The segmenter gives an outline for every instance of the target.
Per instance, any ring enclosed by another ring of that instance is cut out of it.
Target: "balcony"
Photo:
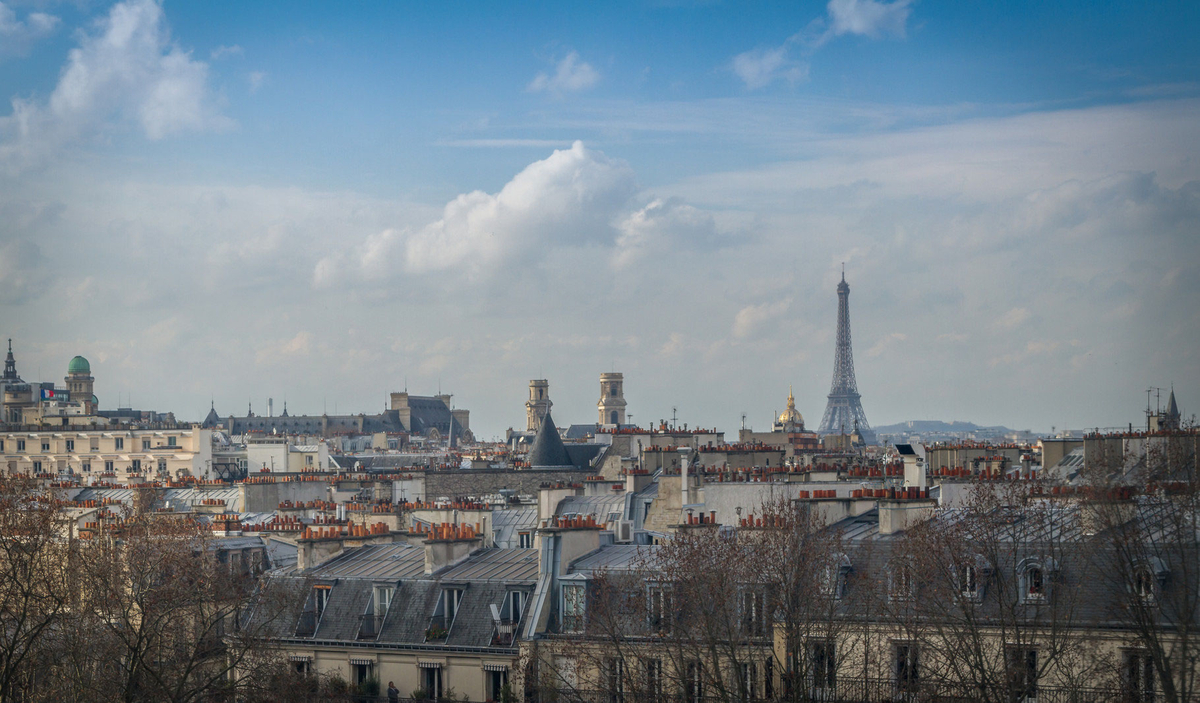
[[[360,615],[360,625],[357,637],[360,640],[372,640],[377,638],[380,632],[384,619],[384,615],[368,614]]]
[[[296,637],[311,637],[315,635],[319,618],[317,612],[312,610],[305,610],[300,617],[296,629]]]
[[[425,636],[426,642],[440,642],[445,640],[448,635],[448,625],[444,616],[436,616],[431,618],[429,626],[426,631]]]

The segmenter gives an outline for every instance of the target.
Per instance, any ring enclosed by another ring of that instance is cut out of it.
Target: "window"
[[[649,700],[663,700],[663,682],[662,663],[661,659],[648,659],[644,661],[645,675],[645,691],[646,695]]]
[[[40,472],[42,469],[42,461],[33,461],[33,472]]]
[[[624,703],[625,698],[624,671],[624,660],[620,658],[611,658],[606,661],[605,670],[606,668],[608,698],[610,703]]]
[[[316,620],[320,619],[328,603],[331,587],[323,585],[314,586],[313,595],[314,611],[316,615]]]
[[[762,637],[766,631],[766,619],[767,601],[765,592],[757,590],[748,590],[743,592],[741,606],[742,624],[743,634],[754,637]]]
[[[504,690],[508,683],[508,674],[507,670],[493,671],[487,671],[488,679],[488,699],[494,701],[501,701],[504,697]]]
[[[106,460],[104,463],[104,469],[106,472],[110,472],[114,471],[114,462],[110,460]]]
[[[1148,653],[1142,650],[1128,650],[1123,654],[1122,683],[1126,701],[1133,703],[1148,703],[1154,700],[1155,692],[1155,671],[1153,662]]]
[[[564,632],[581,632],[584,626],[585,608],[585,587],[581,584],[565,584],[561,587],[562,595],[562,628]]]
[[[532,534],[529,532],[520,532],[518,535],[518,547],[523,549],[532,548]]]
[[[916,692],[918,685],[919,670],[918,665],[917,647],[911,643],[897,643],[894,647],[894,659],[895,665],[894,672],[897,689],[903,692]]]
[[[442,590],[441,606],[440,610],[444,620],[444,628],[448,631],[452,626],[461,600],[462,590],[458,589],[448,588]]]
[[[293,660],[293,671],[302,676],[307,676],[311,674],[311,662],[307,659],[302,659],[298,660]]]
[[[93,452],[99,451],[99,438],[94,436],[89,438],[89,450]]]
[[[1043,570],[1038,566],[1031,566],[1025,570],[1025,584],[1024,592],[1027,600],[1035,601],[1044,599],[1045,595],[1045,580]]]
[[[1009,647],[1006,651],[1006,668],[1011,699],[1017,703],[1036,700],[1037,694],[1038,668],[1037,649],[1024,647]]]
[[[42,442],[41,445],[41,451],[44,453],[48,453],[50,450],[50,446],[49,442]]]
[[[1145,600],[1150,600],[1154,597],[1155,585],[1155,580],[1149,569],[1144,567],[1139,567],[1135,573],[1134,580],[1134,594],[1139,598]]]
[[[365,683],[372,678],[371,673],[372,665],[368,663],[369,664],[353,664],[352,667],[353,672],[352,675],[353,683],[360,685]]]
[[[25,440],[17,440],[17,452],[26,452],[26,444]]]
[[[66,452],[74,452],[75,448],[75,444],[74,440],[66,440],[65,445],[66,443]]]
[[[978,600],[980,595],[979,582],[979,575],[977,566],[971,562],[960,565],[958,571],[960,583],[959,588],[961,595],[971,600]]]
[[[685,703],[703,703],[705,693],[704,688],[704,672],[702,663],[698,661],[692,661],[687,663],[685,672],[684,687],[684,697]]]
[[[114,445],[116,450],[124,450],[124,438],[119,437],[114,439]]]
[[[818,639],[807,642],[807,649],[810,677],[810,686],[815,691],[826,691],[835,688],[836,678],[834,643],[830,640]]]
[[[388,611],[395,589],[393,586],[378,586],[374,586],[373,613],[377,618],[383,617]]]
[[[169,436],[167,439],[167,447],[177,447],[177,436]]]
[[[764,698],[768,700],[774,699],[774,660],[768,657],[764,662],[763,676],[764,692]]]
[[[443,681],[441,667],[428,667],[422,669],[423,673],[423,688],[428,699],[437,699],[443,697]]]
[[[515,623],[520,621],[523,614],[524,605],[526,594],[521,591],[514,591],[509,593],[509,613],[511,621]]]
[[[740,672],[739,691],[741,700],[746,701],[752,701],[756,699],[757,683],[757,666],[755,662],[743,662],[740,666]]]
[[[141,471],[141,459],[135,459],[131,461],[131,471],[136,473]]]
[[[653,632],[663,633],[671,631],[674,610],[673,605],[673,594],[670,586],[661,584],[651,584],[648,589],[648,625]]]
[[[167,473],[167,461],[164,459],[160,459],[157,465],[157,469],[158,473]]]
[[[82,463],[82,471],[86,472],[90,472],[91,470],[91,466],[90,462],[86,462]]]
[[[915,579],[913,567],[908,561],[901,560],[892,562],[889,572],[889,598],[894,601],[909,601],[915,599]]]
[[[152,441],[149,439],[142,439],[142,447],[143,451],[149,451],[152,447]]]
[[[4,450],[4,440],[0,439],[0,452],[3,452]]]
[[[846,574],[848,570],[848,559],[846,563],[838,563],[832,564],[826,567],[821,577],[821,590],[824,595],[836,599],[842,598],[845,592],[846,582]]]

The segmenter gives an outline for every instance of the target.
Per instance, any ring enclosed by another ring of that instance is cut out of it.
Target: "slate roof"
[[[514,548],[518,547],[518,533],[522,531],[531,531],[537,526],[537,506],[522,506],[518,507],[498,508],[492,510],[492,522],[495,542],[498,547]]]
[[[532,446],[528,454],[528,462],[531,467],[561,467],[574,466],[569,456],[549,411],[548,410],[542,421]]]
[[[416,577],[424,574],[424,549],[402,543],[368,545],[347,551],[310,570],[311,575],[317,578],[352,578],[381,580],[390,580]]]
[[[503,610],[508,592],[518,590],[531,593],[538,575],[537,552],[526,549],[486,549],[475,552],[462,562],[431,575],[424,574],[424,549],[402,544],[367,546],[353,549],[309,571],[306,576],[331,587],[325,610],[311,639],[318,641],[420,645],[436,651],[440,647],[472,647],[491,648],[495,627],[491,605]],[[373,607],[374,589],[381,582],[395,585],[390,608],[381,625],[379,636],[373,639],[359,639],[362,617]],[[451,587],[461,591],[458,609],[445,640],[426,642],[426,636],[443,591]],[[297,593],[296,601],[300,603],[273,631],[275,637],[293,638],[303,607],[311,598],[310,588],[306,593]],[[496,646],[497,650],[511,653],[511,646]],[[289,582],[299,584],[307,582],[296,577]]]
[[[619,513],[618,519],[625,519],[626,494],[622,491],[611,495],[593,496],[568,496],[561,499],[556,507],[555,515],[592,515],[600,522],[605,523],[609,521],[609,516],[613,513]]]

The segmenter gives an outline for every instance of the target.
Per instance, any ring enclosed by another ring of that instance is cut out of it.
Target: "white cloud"
[[[257,92],[267,78],[267,73],[262,71],[253,71],[248,74],[247,78],[249,85],[249,91],[252,95]]]
[[[631,213],[616,224],[618,235],[615,243],[614,264],[619,268],[626,267],[643,258],[668,256],[673,252],[689,250],[699,246],[713,247],[717,242],[717,229],[712,215],[687,204],[676,198],[665,199],[657,198],[645,206]]]
[[[589,88],[596,84],[600,77],[600,73],[588,63],[581,60],[577,52],[572,51],[559,61],[552,76],[544,72],[539,72],[526,88],[527,92],[548,92],[552,93],[575,92]]]
[[[995,321],[995,327],[1004,330],[1010,330],[1018,327],[1029,319],[1032,313],[1026,308],[1021,307],[1011,309]]]
[[[768,324],[775,321],[786,313],[791,305],[792,299],[782,300],[744,307],[735,314],[732,330],[733,337],[742,339],[752,337],[764,331]]]
[[[210,53],[210,59],[215,61],[224,58],[232,56],[241,56],[244,52],[243,48],[239,45],[222,45],[213,49]]]
[[[911,0],[895,0],[891,2],[880,2],[876,0],[830,0],[827,9],[830,21],[829,29],[834,35],[855,34],[875,38],[890,35],[903,38],[906,33],[906,24],[911,11]]]
[[[7,56],[25,56],[36,41],[49,35],[58,27],[60,21],[59,17],[40,12],[29,13],[24,20],[19,20],[13,10],[4,3],[0,1],[0,58]]]
[[[129,0],[114,5],[107,16],[97,21],[93,32],[81,34],[79,45],[70,52],[57,85],[46,103],[14,97],[12,116],[0,119],[0,165],[6,162],[11,170],[33,163],[67,143],[115,124],[135,123],[149,140],[158,140],[175,133],[228,129],[233,122],[220,114],[216,99],[208,85],[208,64],[193,59],[191,53],[172,43],[161,5],[154,0]]]
[[[782,78],[794,83],[807,79],[809,70],[807,64],[791,60],[788,56],[788,48],[787,45],[772,49],[755,49],[735,56],[732,61],[732,71],[751,89],[763,88],[777,79]]]
[[[344,273],[374,281],[403,271],[416,274],[452,270],[476,278],[507,261],[540,259],[547,249],[593,244],[610,245],[616,236],[612,223],[636,191],[633,174],[628,165],[576,142],[568,149],[554,151],[550,156],[527,166],[494,195],[480,191],[462,194],[445,205],[440,218],[418,229],[387,229],[369,237],[351,253],[333,252],[322,259],[314,270],[315,280],[323,286],[334,282]]]
[[[808,26],[790,37],[780,46],[773,48],[760,48],[736,55],[732,60],[732,70],[750,90],[762,88],[781,78],[793,84],[808,79],[809,64],[790,56],[794,49],[811,54],[834,37],[851,34],[877,39],[888,35],[905,38],[907,21],[911,11],[911,0],[895,0],[891,3],[874,0],[828,0],[826,16],[814,19]]]
[[[882,337],[871,347],[865,353],[865,358],[876,358],[884,354],[897,344],[906,340],[908,336],[904,333],[898,332],[893,332]]]

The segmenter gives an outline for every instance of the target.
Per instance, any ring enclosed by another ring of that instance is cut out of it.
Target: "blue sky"
[[[1146,386],[1175,383],[1185,407],[1200,394],[1196,267],[1199,200],[1200,8],[1195,3],[873,2],[395,3],[66,3],[7,1],[0,5],[0,91],[12,102],[0,111],[0,317],[26,359],[48,370],[79,352],[94,358],[99,390],[188,416],[202,413],[211,395],[223,413],[287,395],[290,408],[318,413],[325,402],[369,411],[406,379],[413,392],[451,388],[485,435],[519,423],[527,379],[548,376],[559,422],[591,420],[597,372],[624,369],[637,422],[668,416],[673,405],[692,422],[734,428],[743,413],[764,426],[792,383],[809,424],[819,421],[832,362],[833,287],[841,261],[848,261],[860,388],[872,423],[934,417],[1043,429],[1134,422]]]

